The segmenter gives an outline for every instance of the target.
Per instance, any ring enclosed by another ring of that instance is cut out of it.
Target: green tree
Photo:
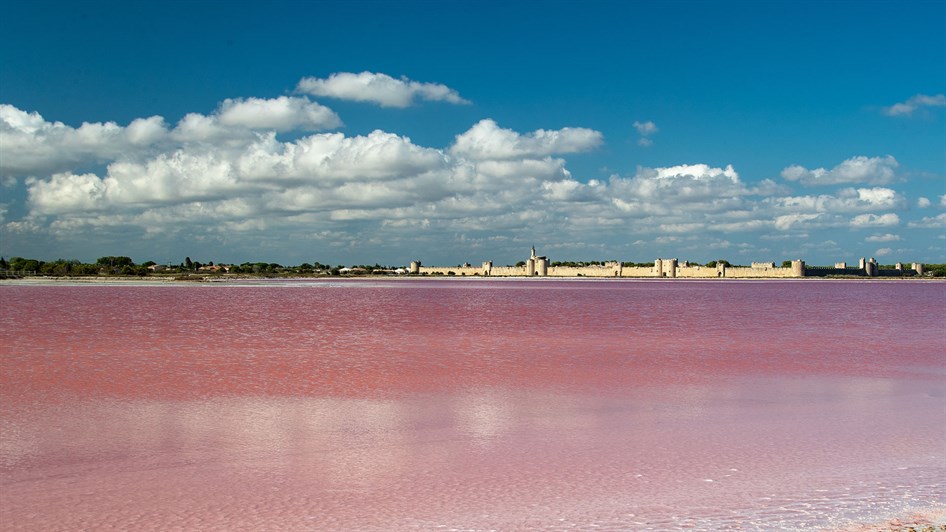
[[[946,264],[924,264],[924,268],[925,274],[934,277],[946,277]]]
[[[69,260],[59,259],[55,261],[43,264],[39,272],[45,275],[66,276],[74,274],[74,270],[78,268],[81,264],[78,260]]]
[[[38,272],[40,268],[40,262],[33,259],[27,259],[20,257],[13,257],[10,261],[10,269],[14,271],[23,272]]]
[[[100,268],[94,264],[81,263],[73,265],[71,272],[74,275],[97,275]]]
[[[121,268],[125,266],[133,266],[134,264],[133,260],[129,257],[125,256],[104,256],[106,257],[101,257],[97,260],[96,264],[103,267],[116,268]]]

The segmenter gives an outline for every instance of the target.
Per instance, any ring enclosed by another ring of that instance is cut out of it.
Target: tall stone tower
[[[791,262],[792,275],[795,277],[805,277],[805,261],[798,259]]]
[[[526,271],[528,276],[541,276],[543,277],[548,275],[548,270],[549,262],[546,256],[537,256],[534,244],[531,249],[531,255],[526,264]]]

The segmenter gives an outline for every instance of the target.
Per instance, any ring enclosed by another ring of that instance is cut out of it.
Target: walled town
[[[424,266],[421,261],[413,261],[408,272],[415,275],[445,275],[503,277],[571,277],[644,278],[789,278],[843,276],[868,277],[906,277],[923,276],[924,264],[914,262],[909,268],[899,262],[892,269],[880,267],[874,258],[861,258],[857,266],[850,266],[844,262],[836,263],[833,267],[809,266],[802,260],[794,260],[785,266],[778,266],[773,262],[754,262],[748,267],[734,267],[722,260],[711,266],[693,264],[673,258],[655,260],[653,266],[627,266],[617,261],[594,265],[572,266],[551,265],[547,256],[538,256],[533,245],[530,258],[517,266],[494,266],[492,261],[483,262],[481,268],[467,264],[458,267]]]

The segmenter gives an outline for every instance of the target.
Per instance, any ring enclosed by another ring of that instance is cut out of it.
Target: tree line
[[[98,258],[94,263],[84,263],[75,259],[58,259],[54,261],[48,261],[19,257],[7,259],[0,257],[0,276],[25,276],[30,275],[68,277],[89,276],[124,276],[179,275],[202,274],[207,275],[237,274],[262,276],[295,275],[341,275],[345,265],[331,265],[318,262],[305,262],[299,265],[285,266],[278,263],[258,262],[246,262],[239,264],[216,264],[212,261],[204,263],[187,257],[179,264],[159,264],[153,261],[137,263],[127,256],[107,256]],[[375,265],[353,265],[349,271],[371,274],[376,272],[396,270],[398,267]]]
[[[94,263],[84,263],[75,259],[58,259],[50,262],[19,257],[14,257],[8,260],[0,256],[0,276],[14,276],[31,275],[64,277],[109,275],[121,276],[176,275],[203,274],[236,274],[262,276],[327,275],[388,273],[404,267],[375,265],[354,265],[348,268],[342,265],[331,265],[318,262],[306,262],[293,266],[284,266],[277,263],[253,262],[225,265],[195,261],[188,257],[178,264],[160,264],[150,261],[138,264],[126,256],[106,256],[98,258]],[[555,261],[550,266],[568,266],[579,267],[597,265],[603,266],[618,261]],[[925,273],[934,277],[946,277],[946,264],[924,264]],[[623,267],[654,267],[654,262],[622,262]],[[719,264],[734,267],[728,260],[709,261],[706,267],[715,267]],[[782,267],[791,267],[791,261],[782,261]],[[881,269],[893,269],[894,265],[881,265]],[[526,262],[520,261],[516,266],[524,266]]]

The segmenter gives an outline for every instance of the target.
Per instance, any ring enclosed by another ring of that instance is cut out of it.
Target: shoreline
[[[853,524],[837,529],[837,532],[940,532],[946,531],[946,506],[931,506],[924,508],[917,508],[904,515],[888,518],[878,522]]]
[[[0,287],[6,284],[19,286],[40,285],[146,285],[233,284],[258,283],[262,284],[320,282],[372,282],[385,281],[402,282],[425,281],[475,282],[490,281],[537,281],[596,282],[682,282],[686,283],[701,282],[802,282],[809,281],[832,282],[945,282],[946,278],[934,277],[805,277],[790,278],[770,277],[680,278],[654,277],[618,277],[560,276],[529,277],[525,276],[495,276],[389,275],[320,276],[263,277],[239,275],[233,276],[195,276],[186,277],[172,276],[34,276],[0,279]]]

